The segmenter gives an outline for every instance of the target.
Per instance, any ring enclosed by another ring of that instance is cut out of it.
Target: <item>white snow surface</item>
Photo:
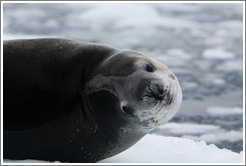
[[[183,138],[171,137],[165,137],[152,134],[147,135],[133,146],[125,151],[119,154],[101,161],[98,163],[243,163],[243,151],[239,154],[226,149],[220,149],[214,145],[208,145],[203,141],[195,141]],[[2,161],[5,163],[43,163],[46,161],[30,160],[8,160],[6,159]]]
[[[148,135],[138,142],[132,147],[125,151],[117,155],[100,162],[106,163],[104,162],[115,163],[238,163],[243,162],[243,153],[238,154],[233,152],[226,149],[220,149],[214,145],[208,145],[203,141],[199,142],[187,139],[174,137],[166,137],[154,135]]]

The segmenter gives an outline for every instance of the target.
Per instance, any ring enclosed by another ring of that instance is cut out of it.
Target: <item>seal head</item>
[[[170,71],[168,67],[155,60],[148,57],[140,53],[131,51],[124,51],[116,54],[103,62],[95,73],[93,78],[87,83],[85,90],[87,94],[93,93],[97,91],[105,90],[114,95],[118,98],[121,110],[125,115],[134,121],[134,123],[145,127],[152,128],[165,124],[168,121],[176,114],[181,104],[182,98],[182,92],[178,80],[174,74]]]

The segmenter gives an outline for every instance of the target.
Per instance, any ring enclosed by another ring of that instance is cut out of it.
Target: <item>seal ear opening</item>
[[[125,105],[121,107],[121,110],[128,116],[134,116],[134,110],[130,107]]]

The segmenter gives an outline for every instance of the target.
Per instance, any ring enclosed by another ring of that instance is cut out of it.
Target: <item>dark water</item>
[[[179,116],[172,119],[171,122],[183,123],[185,122],[197,124],[202,124],[217,125],[221,127],[221,129],[223,129],[229,132],[229,131],[233,131],[235,130],[237,131],[241,129],[243,125],[243,117],[241,116],[220,117],[215,117],[217,118],[206,116],[208,117],[200,116],[191,116],[193,117],[182,115],[184,116]],[[220,148],[224,148],[232,150],[232,151],[240,153],[243,149],[243,140],[230,141],[222,140],[223,141],[215,142],[209,142],[208,144],[214,143],[212,144],[214,144]],[[223,123],[218,124],[218,121]],[[230,122],[237,122],[232,124]]]
[[[243,9],[242,4],[209,3],[205,4],[200,3],[180,4],[161,3],[149,4],[87,4],[83,3],[77,4],[3,4],[3,39],[29,38],[42,37],[54,37],[67,38],[81,41],[96,42],[105,44],[122,49],[130,49],[142,52],[160,61],[168,66],[175,73],[179,80],[182,88],[184,100],[179,113],[172,121],[178,123],[210,124],[220,126],[223,131],[242,131],[243,121],[242,114],[237,114],[230,116],[214,117],[206,114],[206,110],[213,106],[228,108],[243,107],[243,21]],[[219,147],[230,149],[236,152],[240,152],[243,148],[243,138],[232,141],[222,141],[214,143]],[[218,124],[217,121],[224,122]]]

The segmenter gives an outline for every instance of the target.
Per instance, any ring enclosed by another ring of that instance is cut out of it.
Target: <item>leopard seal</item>
[[[66,162],[95,162],[117,154],[129,148],[155,127],[163,125],[175,115],[179,109],[182,99],[182,92],[178,80],[168,67],[153,59],[141,53],[133,51],[122,51],[105,45],[81,42],[63,39],[32,39],[3,41],[3,146],[3,159],[31,159]]]

